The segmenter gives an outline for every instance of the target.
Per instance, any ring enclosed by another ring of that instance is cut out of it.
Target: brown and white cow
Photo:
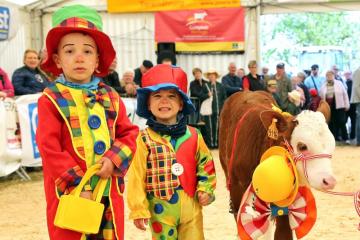
[[[290,143],[293,148],[295,153],[313,154],[332,154],[335,149],[335,142],[334,138],[329,130],[324,116],[329,117],[329,108],[323,107],[324,113],[308,111],[304,111],[297,116],[285,116],[271,108],[275,103],[271,95],[262,91],[244,92],[233,94],[225,103],[220,116],[219,151],[220,160],[228,182],[230,182],[229,189],[235,215],[235,219],[239,208],[242,197],[251,182],[253,173],[258,164],[263,153],[271,146],[283,146],[285,138]],[[307,184],[316,189],[328,190],[334,188],[336,181],[332,172],[331,163],[331,159],[327,158],[318,158],[307,162],[307,171],[308,179],[305,178],[302,164],[297,164],[299,175],[300,184]],[[291,230],[289,224],[288,216],[277,217],[275,235],[275,240],[286,240],[293,239]],[[278,140],[270,139],[267,134],[268,128],[275,117],[277,120],[276,124],[279,134]],[[234,135],[237,128],[238,134],[234,140]],[[231,153],[233,157],[230,164]]]

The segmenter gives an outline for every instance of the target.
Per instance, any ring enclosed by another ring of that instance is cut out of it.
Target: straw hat
[[[208,80],[209,78],[208,79],[209,74],[215,74],[217,79],[218,77],[219,79],[220,75],[219,73],[215,68],[210,68],[206,73],[205,71],[204,75]]]
[[[273,79],[272,79],[268,81],[267,84],[268,87],[275,86],[277,86],[277,81]]]
[[[301,94],[296,90],[292,90],[292,91],[288,93],[289,98],[291,99],[296,106],[299,106],[301,102]]]

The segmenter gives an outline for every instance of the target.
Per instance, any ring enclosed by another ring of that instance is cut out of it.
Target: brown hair
[[[252,66],[257,65],[257,64],[256,60],[251,60],[250,62],[249,60],[248,67],[249,68]]]
[[[195,67],[194,69],[193,67],[192,74],[195,75],[195,72],[199,72],[202,73],[202,70],[199,68]]]

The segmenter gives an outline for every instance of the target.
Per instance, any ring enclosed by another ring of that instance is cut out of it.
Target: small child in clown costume
[[[131,124],[127,116],[125,106],[115,90],[101,82],[99,77],[105,76],[115,56],[115,51],[109,37],[102,32],[102,20],[98,13],[94,10],[81,5],[62,7],[52,15],[53,28],[49,32],[46,39],[46,45],[49,56],[42,65],[43,69],[50,72],[58,77],[54,85],[44,89],[44,95],[38,100],[38,118],[37,141],[43,164],[45,193],[47,205],[47,221],[50,240],[103,239],[124,239],[124,209],[122,193],[124,189],[124,178],[136,147],[135,141],[138,134],[138,127]],[[58,205],[60,195],[69,194],[79,183],[86,170],[96,163],[100,163],[101,167],[96,176],[92,177],[79,196],[90,199],[99,178],[109,179],[103,197],[101,201],[105,206],[99,233],[85,236],[81,233],[60,228],[54,225],[54,220]]]
[[[140,133],[137,139],[137,149],[131,166],[129,170],[128,197],[128,203],[130,210],[130,219],[134,220],[135,227],[145,231],[147,223],[151,227],[153,239],[185,239],[199,240],[204,239],[203,229],[202,208],[214,201],[214,191],[216,184],[215,168],[212,156],[198,130],[186,125],[186,115],[191,114],[195,109],[187,95],[187,78],[185,72],[178,67],[163,64],[159,64],[147,72],[143,77],[142,84],[143,88],[137,90],[137,115],[146,118],[148,127]]]

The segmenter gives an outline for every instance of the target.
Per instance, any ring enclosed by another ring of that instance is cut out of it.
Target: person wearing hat
[[[319,65],[317,64],[313,64],[311,67],[311,74],[305,79],[304,83],[307,88],[310,89],[314,88],[317,92],[319,92],[321,87],[325,81],[325,78],[319,75]]]
[[[43,94],[38,101],[38,125],[36,139],[43,164],[45,195],[47,204],[47,219],[49,236],[51,240],[78,239],[124,239],[124,206],[122,194],[124,190],[124,178],[136,147],[135,141],[138,134],[138,127],[131,124],[127,116],[125,107],[116,91],[102,82],[100,78],[106,75],[110,66],[114,59],[116,54],[110,39],[102,30],[102,21],[100,15],[93,9],[80,5],[74,5],[61,8],[54,13],[52,17],[53,28],[48,32],[46,39],[46,45],[49,56],[42,65],[43,69],[50,72],[58,77],[53,85],[45,89]],[[105,205],[99,233],[95,234],[85,234],[55,226],[54,221],[58,206],[60,196],[70,194],[79,183],[87,169],[96,163],[101,164],[100,169],[85,186],[80,195],[83,198],[92,199],[92,193],[100,178],[108,180],[101,202]]]
[[[285,111],[295,116],[296,115],[300,113],[301,111],[300,105],[301,101],[301,93],[297,90],[292,90],[292,91],[288,93],[288,96],[289,102]]]
[[[153,67],[153,63],[149,60],[144,60],[142,63],[142,65],[134,70],[135,74],[134,78],[134,82],[140,87],[142,87],[142,75],[146,72]]]
[[[281,62],[276,65],[276,73],[269,78],[271,79],[275,79],[277,82],[277,87],[279,96],[283,105],[283,110],[286,109],[289,102],[288,97],[288,92],[290,92],[293,90],[292,87],[292,83],[285,71],[285,64],[282,62]]]
[[[271,79],[267,81],[267,89],[266,87],[267,92],[271,93],[279,108],[283,110],[283,105],[279,95],[278,96],[277,89],[277,81],[275,79]]]
[[[215,168],[212,156],[199,131],[195,128],[186,125],[186,116],[194,112],[194,107],[187,94],[187,79],[186,74],[181,68],[160,63],[143,75],[143,88],[137,89],[137,114],[141,117],[146,118],[148,127],[141,131],[137,139],[137,149],[129,171],[128,188],[128,204],[130,211],[130,219],[134,220],[134,225],[138,228],[145,231],[148,223],[152,232],[152,239],[194,239],[199,240],[204,239],[203,228],[202,207],[211,203],[214,199],[214,191],[216,184]]]
[[[226,99],[226,92],[225,88],[222,83],[218,82],[217,79],[221,76],[214,68],[210,68],[207,72],[204,73],[204,76],[209,80],[206,84],[211,96],[213,97],[212,104],[212,114],[208,116],[203,116],[205,124],[205,131],[204,135],[205,141],[208,147],[212,149],[218,148],[219,126],[219,119],[220,113]]]

